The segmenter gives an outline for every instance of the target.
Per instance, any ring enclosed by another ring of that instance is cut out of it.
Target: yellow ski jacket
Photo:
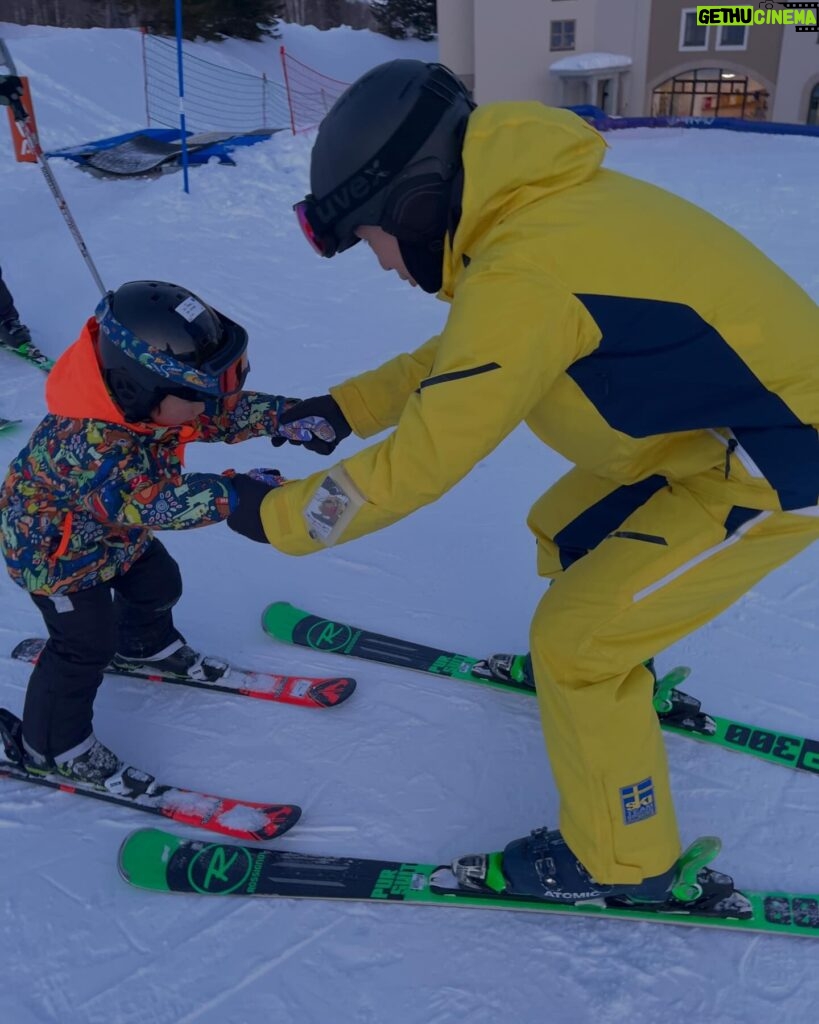
[[[545,444],[590,472],[625,485],[657,475],[739,506],[763,509],[814,509],[819,496],[819,308],[799,286],[741,235],[698,207],[649,184],[601,167],[606,145],[599,134],[573,113],[532,102],[486,104],[471,115],[464,143],[464,184],[461,219],[445,254],[442,298],[452,304],[444,331],[411,354],[404,354],[331,390],[356,434],[365,438],[394,426],[389,436],[342,462],[364,502],[338,538],[343,542],[384,527],[443,495],[523,420]],[[331,469],[272,491],[261,505],[262,524],[271,544],[288,554],[306,554],[323,546],[309,534],[304,514]]]

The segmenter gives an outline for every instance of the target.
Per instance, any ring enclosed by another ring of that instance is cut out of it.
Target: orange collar
[[[46,385],[46,401],[49,412],[55,415],[75,419],[94,419],[122,424],[139,433],[153,433],[156,428],[145,424],[128,423],[106,388],[97,356],[96,347],[99,327],[93,316],[86,323],[79,337],[59,358],[49,374]]]
[[[46,386],[46,399],[48,410],[51,414],[73,419],[92,419],[121,424],[134,433],[150,435],[160,433],[165,439],[175,432],[180,443],[179,454],[182,459],[184,445],[199,438],[201,433],[195,422],[177,427],[168,427],[150,423],[136,423],[128,422],[106,388],[97,354],[97,342],[99,325],[93,316],[86,323],[78,339],[61,355],[48,375]]]

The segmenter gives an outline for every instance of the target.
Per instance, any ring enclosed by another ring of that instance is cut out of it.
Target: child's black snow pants
[[[63,595],[30,595],[44,617],[49,637],[30,678],[25,701],[22,731],[27,745],[36,752],[52,758],[81,744],[92,734],[93,703],[105,668],[115,653],[136,659],[157,653],[181,637],[174,627],[171,610],[181,595],[182,583],[178,565],[156,538],[129,571],[105,584]]]

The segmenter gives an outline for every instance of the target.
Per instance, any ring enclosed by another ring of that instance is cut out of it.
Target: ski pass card
[[[328,547],[335,543],[363,503],[364,499],[342,467],[338,466],[324,478],[312,496],[303,512],[309,535],[315,540]]]

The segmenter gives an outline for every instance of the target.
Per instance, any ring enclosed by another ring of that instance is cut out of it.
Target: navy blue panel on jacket
[[[564,570],[593,549],[620,526],[635,511],[668,483],[663,476],[656,474],[634,484],[619,487],[585,510],[556,534],[553,539],[558,548],[561,565]],[[650,538],[656,541],[665,542],[660,538]]]
[[[611,427],[635,438],[686,430],[730,428],[778,494],[783,510],[815,505],[819,499],[819,437],[814,427],[803,423],[777,394],[767,389],[724,338],[693,309],[683,304],[646,299],[599,295],[582,294],[576,295],[596,322],[602,335],[597,351],[575,362],[567,372]]]
[[[757,517],[762,513],[757,509],[746,508],[741,506],[733,506],[725,520],[725,524],[726,538],[732,535],[747,522]]]

